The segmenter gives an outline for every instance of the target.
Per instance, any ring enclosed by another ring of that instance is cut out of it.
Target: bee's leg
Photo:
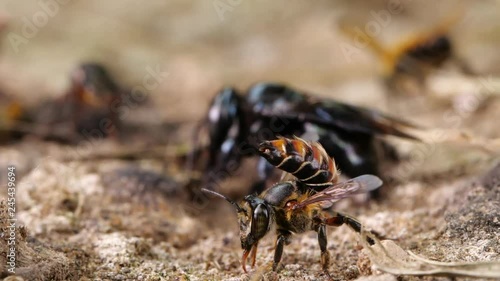
[[[320,224],[317,231],[318,235],[318,242],[320,247],[321,253],[321,265],[324,272],[328,277],[330,279],[332,279],[328,271],[328,267],[330,263],[330,255],[328,251],[327,250],[327,244],[326,225],[324,224]]]
[[[339,213],[335,213],[333,217],[331,217],[323,219],[323,221],[326,225],[333,226],[340,226],[344,224],[346,224],[352,228],[355,232],[361,233],[361,230],[362,224],[356,219],[347,215]],[[370,245],[374,245],[375,244],[374,240],[368,237],[367,236],[367,241]]]
[[[276,270],[281,260],[284,247],[284,245],[288,245],[290,242],[289,236],[290,238],[291,234],[291,233],[287,231],[283,230],[278,230],[278,234],[275,252],[273,264],[273,271],[277,271]]]

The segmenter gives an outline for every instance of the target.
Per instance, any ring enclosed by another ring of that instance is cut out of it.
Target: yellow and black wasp
[[[250,256],[254,267],[259,240],[271,230],[272,226],[276,226],[277,236],[276,246],[272,269],[276,270],[281,260],[284,246],[290,243],[291,235],[311,231],[318,232],[318,241],[321,252],[321,266],[326,275],[331,278],[328,269],[330,261],[330,255],[327,249],[327,243],[326,226],[339,226],[345,223],[357,232],[361,232],[361,223],[352,217],[340,213],[326,214],[323,209],[330,207],[332,203],[355,194],[372,191],[382,185],[382,181],[374,175],[362,175],[344,182],[338,182],[339,176],[335,163],[328,155],[319,143],[309,143],[299,138],[290,139],[281,137],[276,140],[262,142],[258,148],[262,156],[273,165],[294,176],[294,180],[280,182],[258,195],[248,195],[238,204],[225,196],[210,190],[202,189],[206,192],[221,197],[235,206],[239,220],[241,245],[243,249],[242,262],[243,269],[246,273],[246,260]],[[369,244],[374,244],[373,240],[368,239]]]

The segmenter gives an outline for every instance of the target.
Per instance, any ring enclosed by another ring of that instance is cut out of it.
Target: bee
[[[149,101],[143,96],[137,97],[130,89],[121,86],[104,66],[97,63],[88,62],[80,64],[71,71],[69,77],[70,85],[60,97],[47,99],[32,107],[25,107],[23,103],[14,100],[0,92],[0,139],[3,131],[13,131],[21,136],[28,135],[36,136],[43,139],[67,143],[74,143],[90,139],[112,138],[123,141],[124,133],[143,129],[142,125],[137,128],[123,122],[124,116],[132,109]]]
[[[453,61],[463,73],[472,74],[470,67],[460,58],[455,53],[453,43],[449,35],[451,27],[461,18],[462,12],[458,11],[450,15],[435,26],[427,30],[414,34],[408,34],[402,40],[391,47],[384,46],[373,37],[364,32],[360,28],[355,28],[345,23],[340,23],[340,30],[346,35],[357,41],[360,40],[364,42],[368,45],[381,61],[382,69],[382,75],[387,86],[393,89],[399,86],[404,86],[404,82],[414,78],[420,85],[424,83],[426,78],[434,69],[438,69],[444,65],[447,61]]]
[[[279,135],[287,137],[298,136],[318,141],[327,155],[334,158],[339,167],[347,177],[353,178],[365,174],[381,175],[379,165],[384,160],[397,160],[397,154],[392,146],[379,136],[394,136],[404,139],[419,141],[417,137],[413,135],[412,130],[419,127],[374,110],[348,104],[332,99],[318,97],[282,84],[263,82],[253,85],[244,95],[233,88],[224,88],[214,98],[206,115],[193,134],[193,149],[190,155],[188,169],[193,170],[197,162],[203,174],[202,183],[211,189],[215,179],[220,180],[227,178],[231,173],[230,171],[239,167],[245,157],[252,157],[259,154],[258,147],[262,141],[274,139]],[[252,192],[260,193],[267,187],[267,183],[276,169],[261,157],[257,165],[258,177],[251,188]],[[208,144],[204,147],[199,134],[205,130],[208,136]]]
[[[241,263],[244,272],[247,272],[246,265],[247,258],[251,256],[252,268],[255,264],[258,243],[275,225],[277,233],[277,237],[272,269],[276,271],[280,263],[285,245],[289,244],[292,234],[298,234],[314,230],[318,235],[318,241],[321,253],[320,263],[325,274],[331,279],[328,269],[330,261],[330,255],[327,249],[327,242],[326,227],[346,224],[356,231],[361,233],[361,223],[353,217],[341,213],[325,214],[324,209],[330,207],[334,202],[352,195],[372,191],[382,185],[382,181],[375,175],[362,175],[344,182],[338,182],[338,173],[334,162],[325,152],[319,143],[309,143],[299,138],[292,139],[280,138],[276,140],[260,143],[259,150],[262,156],[273,165],[295,176],[294,180],[280,182],[258,195],[247,195],[239,204],[229,198],[212,190],[202,189],[205,193],[209,193],[224,199],[235,207],[239,223],[241,245],[243,252]],[[374,244],[374,240],[368,239],[369,244]]]
[[[119,117],[119,109],[124,91],[105,67],[96,63],[84,63],[79,65],[70,72],[70,86],[63,95],[57,98],[46,100],[31,110],[27,114],[27,118],[34,126],[43,131],[42,138],[47,139],[71,143],[80,141],[85,138],[92,138],[96,137],[103,138],[111,136],[117,137],[122,127],[122,123]]]
[[[19,130],[15,130],[16,124],[22,119],[25,112],[25,108],[21,105],[19,101],[8,95],[0,91],[0,143],[13,141],[19,139],[24,134]]]
[[[123,91],[104,66],[94,63],[85,63],[80,65],[71,72],[71,87],[66,95],[66,98],[72,106],[72,117],[75,129],[79,133],[85,131],[91,131],[97,128],[108,135],[108,128],[99,128],[103,126],[99,122],[106,118],[118,131],[121,125],[115,106],[121,102]]]

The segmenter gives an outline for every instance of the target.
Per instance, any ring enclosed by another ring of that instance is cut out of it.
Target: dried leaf
[[[500,261],[480,262],[439,262],[420,257],[411,252],[407,251],[403,249],[393,241],[389,240],[379,241],[373,234],[366,231],[362,230],[361,241],[365,248],[365,252],[377,269],[389,273],[399,275],[410,275],[425,276],[430,275],[437,276],[460,277],[495,278],[500,278]],[[375,245],[371,246],[366,241],[366,237],[370,237],[375,241]]]

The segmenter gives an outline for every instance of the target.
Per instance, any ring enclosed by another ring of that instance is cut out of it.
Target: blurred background
[[[353,46],[353,41],[338,30],[339,21],[347,21],[350,25],[363,29],[371,20],[380,23],[376,38],[389,48],[408,36],[431,29],[454,14],[460,13],[462,18],[450,26],[449,35],[458,56],[467,62],[476,73],[498,73],[499,56],[497,50],[500,38],[498,15],[498,1],[429,3],[425,1],[319,1],[313,5],[300,1],[206,1],[151,1],[146,4],[133,1],[59,1],[22,2],[5,0],[0,2],[3,24],[0,75],[2,91],[22,96],[31,103],[43,96],[59,96],[69,85],[69,72],[81,63],[90,61],[101,63],[124,85],[141,85],[149,67],[168,73],[168,78],[151,91],[151,97],[159,107],[161,118],[174,121],[196,121],[204,115],[207,104],[221,86],[230,84],[243,89],[258,81],[272,81],[283,82],[324,96],[337,97],[360,104],[385,107],[385,91],[380,82],[380,62],[369,48],[357,48],[346,56],[345,46]],[[388,20],[377,20],[373,12],[386,11],[391,4],[397,6],[397,13],[390,13]]]

